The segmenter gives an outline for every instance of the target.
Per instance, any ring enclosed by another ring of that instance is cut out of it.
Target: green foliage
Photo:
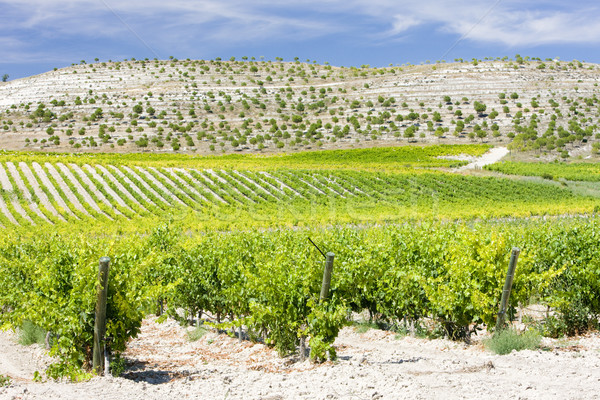
[[[519,351],[527,349],[534,350],[539,347],[541,340],[541,336],[536,330],[528,330],[523,333],[518,333],[515,329],[509,328],[500,331],[494,334],[493,337],[485,341],[485,345],[487,349],[497,354],[502,355],[509,354],[514,350]]]
[[[332,361],[336,359],[336,352],[333,344],[341,327],[347,324],[346,318],[347,310],[345,306],[336,302],[335,299],[316,305],[311,303],[312,308],[311,312],[308,316],[308,328],[307,332],[310,337],[309,343],[311,348],[310,354],[310,358],[318,362],[326,361],[328,359]]]
[[[480,156],[489,150],[489,145],[463,145],[408,146],[343,150],[328,150],[280,154],[272,156],[265,156],[258,154],[235,154],[199,157],[195,155],[175,154],[130,153],[126,154],[91,153],[33,153],[0,151],[0,162],[11,161],[36,162],[40,163],[51,162],[74,163],[78,165],[90,164],[166,167],[209,168],[227,168],[261,170],[270,170],[283,168],[292,169],[304,169],[308,168],[327,169],[394,171],[417,167],[456,167],[466,164],[466,162],[446,159],[442,157],[463,155]],[[140,143],[147,146],[148,139],[137,139]]]
[[[23,345],[28,346],[34,344],[44,344],[45,340],[46,332],[40,327],[32,323],[31,321],[25,320],[22,324],[19,330],[19,338],[18,342]]]
[[[2,374],[0,374],[0,387],[6,387],[11,385],[12,381],[10,377]]]
[[[416,223],[353,227],[253,230],[232,232],[204,231],[199,234],[175,223],[157,225],[143,233],[91,235],[82,233],[21,235],[0,232],[0,304],[5,305],[0,321],[3,326],[20,327],[26,320],[52,334],[52,354],[60,359],[46,373],[51,377],[67,376],[74,380],[85,379],[92,340],[98,258],[111,255],[107,316],[110,347],[116,355],[124,350],[127,340],[138,333],[143,316],[162,301],[171,315],[182,308],[195,315],[204,310],[222,319],[228,318],[228,326],[245,326],[255,339],[261,337],[283,354],[294,352],[301,338],[309,338],[312,356],[316,361],[335,358],[335,350],[332,346],[349,310],[359,312],[368,311],[374,321],[396,326],[429,318],[445,331],[445,335],[456,339],[466,337],[474,326],[494,323],[511,247],[522,248],[509,306],[509,315],[517,303],[526,304],[533,299],[554,308],[560,325],[556,332],[580,333],[592,327],[600,314],[597,244],[600,240],[600,220],[592,218],[561,219],[560,223],[546,224],[527,220],[453,223],[420,221]],[[309,237],[321,247],[336,254],[329,301],[318,303],[324,260],[308,241]],[[423,190],[426,182],[439,182],[446,174],[428,174],[410,176],[421,177],[420,185],[402,186],[405,191]],[[467,177],[452,177],[463,187],[483,182]],[[531,198],[537,189],[522,191],[520,195]],[[377,175],[382,179],[380,193],[384,193],[386,175]],[[503,184],[513,192],[524,187]],[[364,179],[360,175],[348,174],[346,179]]]
[[[115,357],[110,360],[110,373],[115,377],[122,375],[126,368],[126,359],[122,358],[120,354],[116,354]]]
[[[196,341],[203,337],[208,331],[207,327],[201,326],[197,326],[192,330],[188,332],[188,339],[191,341]]]
[[[0,263],[2,267],[1,302],[11,308],[11,312],[0,315],[0,323],[12,326],[21,326],[25,321],[29,321],[44,331],[50,332],[53,337],[51,355],[58,357],[60,361],[49,368],[47,372],[50,377],[68,376],[72,379],[81,379],[80,370],[89,366],[93,334],[94,314],[98,259],[105,254],[111,254],[111,260],[107,308],[107,337],[111,337],[110,347],[116,353],[123,351],[129,338],[137,335],[143,315],[142,308],[146,300],[145,294],[153,285],[137,279],[153,260],[152,254],[146,255],[144,262],[140,264],[138,259],[140,244],[134,237],[124,241],[129,244],[121,247],[119,251],[112,251],[113,243],[100,240],[92,243],[81,237],[67,242],[53,235],[45,237],[31,240],[25,246],[19,245],[18,239],[9,238],[0,251]]]
[[[596,163],[590,163],[578,162],[568,163],[562,162],[546,163],[502,162],[486,166],[485,168],[489,170],[501,172],[505,174],[528,176],[539,176],[544,178],[551,177],[557,179],[561,178],[576,181],[585,181],[596,182],[600,181],[600,164]]]

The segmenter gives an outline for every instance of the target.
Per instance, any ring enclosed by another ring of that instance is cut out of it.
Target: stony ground
[[[48,361],[40,348],[17,346],[9,334],[3,333],[0,337],[3,353],[0,357],[0,373],[12,376],[12,385],[0,389],[0,399],[163,399],[167,398],[240,399],[460,399],[468,398],[537,399],[600,399],[600,336],[596,333],[588,336],[558,340],[544,339],[542,350],[514,352],[505,356],[495,355],[484,349],[479,336],[470,345],[439,339],[433,340],[409,337],[397,337],[395,333],[372,329],[362,333],[355,327],[344,328],[335,342],[339,357],[338,361],[315,365],[309,361],[301,362],[292,357],[280,358],[273,349],[246,341],[241,342],[225,334],[210,332],[194,343],[187,338],[189,330],[170,320],[160,324],[152,317],[144,321],[142,333],[130,343],[126,356],[128,363],[127,371],[119,378],[102,377],[79,383],[53,382],[35,383],[31,381],[34,370],[40,370]]]
[[[467,143],[479,140],[478,136],[468,137],[480,126],[486,134],[482,140],[495,144],[508,144],[517,120],[524,127],[534,125],[539,137],[545,133],[552,119],[572,133],[571,120],[577,121],[581,128],[593,130],[586,143],[595,141],[600,74],[598,64],[532,61],[519,65],[509,60],[498,60],[475,63],[470,62],[363,69],[284,62],[146,61],[131,61],[82,64],[0,84],[0,149],[18,150],[131,152],[138,151],[214,154],[225,152],[273,152],[393,145],[415,142]],[[565,148],[572,156],[591,154],[581,139],[569,140]],[[475,112],[476,101],[487,105],[484,113]],[[464,131],[455,134],[456,123],[465,121]],[[352,129],[342,135],[334,129],[347,126]],[[413,138],[405,132],[408,128],[417,128]],[[135,144],[139,139],[146,137],[147,144]],[[559,153],[548,149],[552,159]],[[320,127],[313,131],[309,129],[314,123]],[[294,115],[303,120],[294,122]]]

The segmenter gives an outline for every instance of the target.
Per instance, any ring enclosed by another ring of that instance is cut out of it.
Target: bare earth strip
[[[16,225],[20,225],[11,213],[6,204],[3,198],[3,197],[0,196],[0,209],[5,216],[7,217],[10,222]]]
[[[4,168],[1,163],[0,166],[0,183],[3,189],[7,191],[12,191],[13,189],[12,185]]]
[[[277,201],[278,200],[280,200],[263,187],[262,187],[260,183],[252,180],[243,174],[238,171],[233,170],[231,175],[235,175],[238,181],[243,181],[245,185],[246,184],[254,184],[259,190],[272,198]],[[281,190],[277,192],[281,193]],[[271,187],[273,186],[268,185]]]
[[[11,200],[11,203],[16,212],[20,214],[23,218],[33,225],[37,225],[30,217],[20,203],[17,197],[13,196]],[[4,169],[0,163],[0,181],[3,189],[10,192],[13,192],[13,187]]]
[[[193,203],[197,203],[197,200],[192,198],[184,191],[182,189],[178,184],[174,182],[161,171],[156,168],[152,167],[148,167],[148,169],[153,171],[156,174],[162,179],[163,179],[165,183],[176,191],[171,193],[176,194],[174,193],[178,192],[183,196]],[[181,186],[189,190],[189,185],[185,184]],[[164,188],[168,190],[172,190],[170,189]],[[176,199],[180,200],[179,198]],[[157,182],[160,183],[162,182]]]
[[[13,198],[11,202],[12,205],[16,212],[21,215],[21,217],[31,224],[36,226],[36,224],[27,213],[27,212],[21,205],[17,198]]]
[[[120,170],[116,167],[111,165],[110,167],[114,174],[120,178],[136,193],[146,202],[156,207],[156,204],[144,194],[142,190],[134,183]],[[97,166],[100,170],[107,173],[110,179],[112,175],[106,168],[102,166]],[[130,194],[128,190],[121,186],[124,193],[128,193],[130,198],[135,200],[137,202],[134,197]],[[120,183],[115,178],[114,182]]]
[[[172,168],[164,168],[163,170],[167,172],[171,178],[177,182],[203,201],[207,203],[210,203],[210,201],[187,182],[175,173],[175,170]]]
[[[122,168],[125,170],[135,179],[147,190],[154,196],[160,200],[162,202],[168,205],[172,205],[158,193],[143,179],[134,171],[131,168],[124,166]]]
[[[304,179],[303,179],[299,177],[298,176],[298,180],[302,183],[310,187],[315,190],[321,194],[325,195],[325,192],[324,192],[315,186]]]
[[[75,189],[82,197],[89,206],[95,211],[100,214],[105,216],[113,221],[113,218],[100,209],[100,208],[93,198],[91,197],[87,191],[74,176],[67,166],[61,163],[57,163],[56,165],[62,172],[67,178],[75,188]]]
[[[59,186],[62,191],[65,195],[70,203],[79,211],[83,213],[84,215],[91,216],[87,210],[83,206],[79,201],[76,195],[71,191],[69,187],[64,181],[62,177],[52,164],[46,162],[45,165],[52,176]]]
[[[138,166],[137,169],[140,173],[142,175],[149,181],[156,186],[167,196],[180,205],[188,207],[184,202],[167,188],[155,177],[143,168]]]
[[[221,170],[221,173],[227,176],[243,188],[251,193],[255,196],[260,198],[260,196],[252,189],[245,184],[238,178],[237,178],[231,174],[224,170]],[[250,199],[253,201],[255,200]]]
[[[17,338],[17,334],[11,331],[0,331],[0,340],[2,351],[0,355],[0,374],[10,376],[15,383],[24,382],[31,382],[35,371],[43,372],[50,359],[46,354],[44,349],[37,345],[29,346],[23,346],[16,343]],[[2,391],[0,388],[0,398],[4,399]]]
[[[49,220],[39,208],[38,204],[33,201],[31,194],[22,180],[16,169],[10,173],[11,174],[18,188],[23,194],[26,200],[28,201],[30,209],[43,220],[49,223],[54,223]],[[0,163],[0,178],[2,182],[3,187],[8,190],[12,190],[12,186],[8,176],[2,165]],[[10,187],[10,189],[6,188]]]
[[[358,187],[349,179],[345,177],[345,178],[339,177],[341,176],[337,176],[334,178],[336,183],[341,186],[346,190],[353,194],[355,196],[359,195],[363,195],[366,194],[365,192]]]
[[[41,189],[40,185],[28,165],[24,163],[20,163],[19,166],[23,174],[33,189],[35,194],[40,200],[40,201],[51,214],[63,221],[66,221],[64,217],[56,210],[44,191]],[[56,191],[56,190],[47,177],[39,164],[33,162],[32,166],[36,171],[42,183],[55,198],[58,197],[57,203],[64,211],[70,215],[74,215],[62,200]],[[10,170],[10,163],[6,163]],[[42,174],[37,169],[39,168]]]
[[[174,169],[180,172],[189,179],[197,183],[197,185],[201,187],[206,191],[216,198],[216,199],[224,204],[228,204],[228,202],[226,201],[220,196],[215,192],[208,187],[207,187],[205,183],[199,181],[188,172],[187,170],[179,168]],[[197,170],[192,170],[196,173],[200,176],[201,176],[205,179],[201,172]]]
[[[95,169],[86,163],[83,167],[87,172],[91,174],[92,177],[102,185],[110,197],[111,197],[115,200],[118,205],[129,210],[129,211],[133,211],[127,204],[109,185],[104,179],[101,175],[99,175]],[[72,168],[79,173],[83,173],[83,171],[78,170],[78,166],[74,164],[70,164],[71,168]],[[94,183],[88,179],[89,183]]]
[[[334,185],[341,190],[341,193],[347,193],[352,196],[357,196],[342,185],[337,182],[337,180],[338,179],[326,177],[328,178],[324,178],[332,185]]]
[[[330,192],[332,195],[337,196],[344,198],[346,197],[341,193],[336,190],[332,185],[326,185],[328,184],[322,182],[316,177],[309,173],[308,173],[304,175],[310,177],[312,183],[314,187],[318,187],[322,188],[322,191],[326,190]]]
[[[121,216],[123,215],[118,209],[114,207],[101,191],[97,190],[95,185],[78,165],[74,164],[69,164],[69,168],[63,164],[58,164],[63,171],[68,176],[72,174],[70,168],[78,175],[83,183],[88,186],[89,190],[93,190],[96,197],[116,214]],[[89,203],[90,199],[94,204],[96,204],[91,197],[86,189],[81,186],[79,182],[75,179],[75,185],[80,187],[83,191],[82,195]],[[111,217],[107,215],[107,217]],[[104,212],[100,211],[105,214]]]
[[[13,385],[0,389],[0,399],[111,399],[115,400],[216,399],[282,400],[287,399],[438,399],[442,400],[489,399],[597,399],[600,376],[600,335],[593,333],[573,339],[544,339],[543,345],[549,350],[526,350],[502,356],[486,351],[481,342],[482,337],[476,337],[472,345],[441,339],[424,339],[409,337],[398,337],[392,332],[374,329],[361,333],[350,327],[343,328],[335,342],[338,358],[335,363],[314,364],[309,361],[299,362],[297,357],[279,357],[274,349],[261,344],[244,341],[211,331],[195,342],[189,342],[186,329],[170,319],[159,324],[153,316],[144,321],[139,336],[130,342],[125,354],[129,366],[120,378],[102,377],[78,383],[48,381],[44,383],[31,382],[33,370],[43,370],[42,358],[28,348],[19,348],[0,335],[0,345],[5,351],[0,357],[0,373],[13,377]]]
[[[295,193],[295,195],[302,197],[302,195],[292,188],[284,183],[280,181],[280,180],[266,172],[258,172],[262,175],[267,177],[268,178],[272,179],[277,182],[280,186],[280,189],[283,193],[284,188],[286,188],[294,193]]]
[[[230,186],[223,179],[217,176],[214,176],[211,170],[198,170],[194,170],[204,181],[211,185],[216,186],[220,190],[226,193],[231,199],[240,204],[243,204],[243,202],[237,198],[233,197],[230,193],[225,190],[221,188],[217,182],[221,183],[225,182],[225,185]],[[236,193],[240,193],[237,190]],[[211,171],[211,173],[207,172]]]
[[[209,174],[211,178],[209,179],[214,179],[230,188],[230,189],[236,193],[240,196],[248,200],[248,201],[255,202],[255,201],[251,199],[242,193],[223,178],[219,176],[216,172],[211,169],[206,169],[203,173]]]
[[[253,179],[246,177],[246,173],[237,172],[248,179],[249,179],[262,188],[266,187],[268,192],[275,197],[272,192],[278,193],[285,198],[289,198],[289,195],[280,187],[275,186],[271,182],[267,181],[267,177],[259,173],[255,173]],[[256,181],[252,180],[256,178]]]

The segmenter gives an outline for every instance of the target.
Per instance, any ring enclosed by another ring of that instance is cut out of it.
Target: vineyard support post
[[[498,314],[496,324],[496,331],[503,329],[511,290],[514,278],[518,257],[520,253],[520,249],[516,247],[512,249],[510,261],[503,290]]]
[[[106,307],[107,299],[108,279],[110,259],[109,257],[101,257],[99,263],[99,270],[98,279],[97,298],[95,314],[94,339],[93,352],[93,371],[97,374],[102,374],[104,370],[105,337],[106,329]]]
[[[325,255],[326,259],[325,268],[324,270],[322,286],[320,294],[320,301],[323,301],[327,299],[329,291],[333,267],[334,257],[334,253],[329,252]]]

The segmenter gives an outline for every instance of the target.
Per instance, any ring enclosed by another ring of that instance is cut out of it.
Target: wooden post
[[[334,259],[334,253],[328,252],[326,255],[326,262],[324,271],[323,278],[322,286],[320,294],[320,301],[323,301],[327,299],[330,286],[332,272]]]
[[[97,300],[95,314],[94,339],[93,356],[93,371],[99,375],[103,373],[104,369],[105,338],[106,328],[106,309],[107,297],[108,279],[110,259],[109,257],[102,257],[99,262],[98,286],[97,291]]]
[[[301,362],[304,362],[306,359],[306,338],[305,336],[301,336],[300,339],[300,347],[299,345],[300,358]]]
[[[498,314],[496,324],[496,332],[504,328],[504,325],[506,313],[508,307],[508,303],[513,282],[516,267],[519,254],[520,254],[520,249],[515,247],[512,250],[510,261],[503,290]]]

